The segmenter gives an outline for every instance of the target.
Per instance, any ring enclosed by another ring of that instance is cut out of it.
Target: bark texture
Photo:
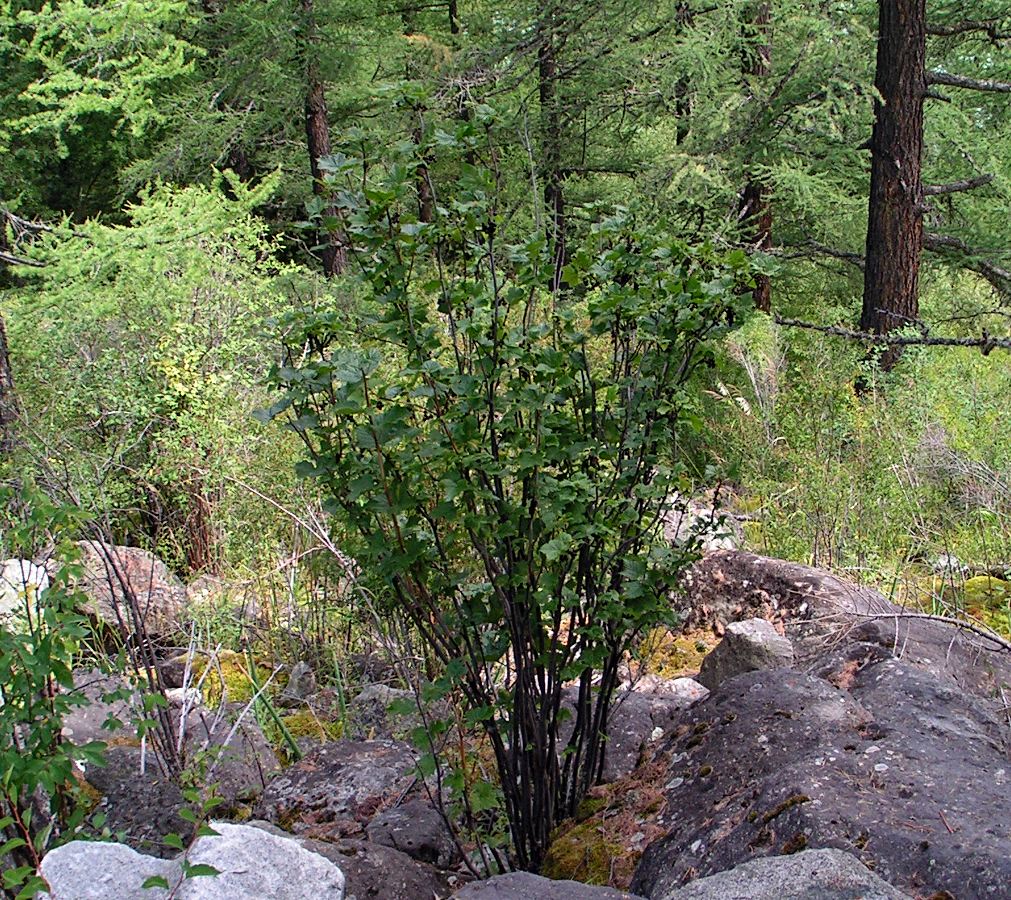
[[[875,121],[871,143],[872,161],[865,274],[861,330],[883,335],[918,319],[918,280],[923,241],[923,192],[921,173],[923,141],[923,107],[927,84],[925,68],[926,25],[925,0],[879,0],[879,30],[875,85],[882,99],[875,101]],[[895,365],[900,351],[893,347],[883,354],[880,365],[886,370]]]
[[[754,250],[768,253],[772,248],[772,231],[773,219],[768,186],[753,167],[749,165],[741,198],[740,219],[744,223],[747,240]],[[745,29],[744,74],[751,79],[767,78],[771,70],[771,6],[769,2],[761,2],[755,5]],[[756,308],[765,312],[771,312],[771,281],[768,275],[755,274],[755,285],[752,295]]]
[[[318,36],[314,13],[313,0],[300,0],[304,16],[306,72],[305,127],[313,184],[313,192],[318,196],[324,196],[327,190],[322,180],[319,160],[331,154],[329,123],[324,84],[320,72],[318,58]],[[343,273],[347,265],[347,252],[340,230],[322,230],[318,237],[324,273],[328,278]],[[337,209],[329,205],[324,211],[325,218],[337,219]]]

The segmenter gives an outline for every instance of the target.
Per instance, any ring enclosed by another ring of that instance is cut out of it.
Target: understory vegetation
[[[59,723],[77,702],[72,670],[114,667],[150,695],[140,727],[171,776],[194,791],[213,779],[206,760],[187,756],[165,700],[159,666],[178,658],[211,707],[237,700],[288,762],[306,735],[336,740],[351,724],[350,697],[372,679],[410,691],[424,776],[435,779],[472,870],[540,869],[557,826],[574,816],[601,774],[609,704],[629,670],[688,673],[707,643],[680,633],[670,596],[703,548],[700,534],[666,535],[665,514],[692,498],[718,510],[745,550],[831,569],[905,604],[1011,635],[1011,467],[1008,311],[1011,307],[1011,25],[1004,3],[928,3],[918,72],[929,99],[911,111],[910,160],[911,231],[901,249],[912,253],[902,306],[879,307],[874,219],[900,204],[871,162],[885,155],[882,123],[905,102],[890,90],[886,2],[444,2],[420,5],[322,0],[16,1],[0,14],[0,558],[48,565],[45,593],[18,568],[0,637],[0,817],[8,894],[31,896],[38,859],[60,840],[104,831],[77,779],[101,748],[62,740]],[[191,590],[187,613],[158,641],[96,626],[76,590],[82,541],[150,550]],[[307,663],[332,703],[329,717],[282,709],[280,695],[297,663]],[[201,824],[216,799],[192,793]]]

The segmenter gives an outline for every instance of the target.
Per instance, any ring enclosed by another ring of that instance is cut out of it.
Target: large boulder
[[[626,892],[606,887],[598,887],[567,880],[553,880],[525,872],[515,872],[468,884],[452,896],[461,900],[643,900]]]
[[[727,627],[722,641],[703,661],[697,681],[711,691],[726,679],[750,671],[790,666],[795,662],[791,641],[777,632],[771,623],[763,619],[750,619],[743,621],[730,623]]]
[[[153,554],[140,548],[119,546],[96,541],[80,541],[79,545],[84,573],[77,586],[87,597],[86,611],[101,624],[124,634],[130,634],[136,629],[130,611],[135,603],[140,618],[149,634],[162,636],[178,628],[187,606],[186,588],[164,563]]]
[[[907,896],[885,882],[850,854],[833,849],[803,851],[794,855],[769,857],[742,864],[732,869],[694,881],[686,886],[658,896],[655,900],[729,900],[734,897],[749,900],[908,900]]]
[[[747,673],[725,681],[706,701],[691,710],[675,738],[668,744],[665,801],[658,820],[668,833],[646,850],[630,888],[651,898],[665,897],[690,878],[711,875],[754,859],[808,849],[835,848],[852,853],[895,887],[922,896],[944,891],[960,898],[998,897],[1011,880],[1008,823],[1011,819],[1007,748],[1002,728],[985,704],[964,693],[955,682],[896,658],[879,644],[855,642],[835,650],[813,674],[781,668]]]
[[[257,816],[296,834],[333,840],[343,837],[360,837],[377,813],[392,806],[408,794],[416,783],[416,763],[414,755],[406,744],[388,740],[370,741],[339,741],[323,744],[273,779],[257,805]]]
[[[999,692],[1011,690],[1011,653],[1003,642],[890,602],[874,589],[849,582],[824,570],[740,551],[717,551],[695,564],[687,577],[679,609],[686,628],[711,628],[721,634],[729,623],[758,617],[771,621],[792,640],[797,668],[812,666],[825,656],[826,648],[853,640],[874,643],[938,676],[949,678],[996,709],[1005,705]]]
[[[54,900],[166,900],[171,896],[183,900],[263,900],[303,900],[308,896],[320,900],[344,900],[345,877],[339,868],[327,859],[300,846],[296,842],[251,826],[215,822],[210,825],[217,834],[199,837],[189,849],[186,859],[192,865],[211,866],[218,874],[184,878],[180,862],[143,856],[125,845],[77,841],[56,848],[43,859],[40,873],[48,883]],[[163,878],[171,890],[158,887],[143,888],[144,881],[155,876]]]

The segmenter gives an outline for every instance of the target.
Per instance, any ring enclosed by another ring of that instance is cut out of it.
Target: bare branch
[[[1011,295],[1011,270],[1006,269],[980,255],[981,250],[972,247],[962,240],[954,237],[929,232],[924,234],[924,248],[937,253],[953,252],[965,255],[962,265],[978,274],[991,284],[1002,295]]]
[[[21,265],[33,267],[44,267],[44,263],[37,261],[19,257],[4,251],[0,251],[0,262],[10,265]]]
[[[927,33],[932,36],[945,37],[956,36],[975,32],[985,33],[989,40],[995,43],[1001,40],[1011,39],[1011,32],[999,30],[996,21],[991,21],[962,20],[964,21],[947,24],[927,25]]]
[[[883,344],[891,346],[939,346],[979,348],[984,355],[988,355],[994,349],[1011,350],[1011,338],[994,337],[984,331],[980,338],[932,337],[926,334],[916,335],[903,335],[892,333],[879,335],[867,332],[856,331],[838,326],[825,326],[794,319],[786,319],[776,315],[775,320],[778,325],[808,330],[870,344]]]
[[[974,79],[964,76],[933,70],[926,72],[927,84],[939,84],[953,87],[986,92],[1011,93],[1011,83],[982,79]]]
[[[924,195],[931,196],[942,195],[971,190],[980,187],[990,184],[994,179],[994,174],[986,174],[975,177],[946,184],[930,185],[924,185],[923,190]]]

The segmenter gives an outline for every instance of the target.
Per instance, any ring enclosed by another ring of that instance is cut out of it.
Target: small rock
[[[288,682],[278,698],[278,705],[287,708],[302,706],[316,691],[317,687],[315,675],[311,667],[305,661],[299,661],[291,669]]]
[[[553,880],[525,872],[515,872],[468,884],[452,896],[461,900],[643,900],[635,895],[611,888],[587,885],[579,882]]]
[[[52,849],[44,858],[40,868],[40,875],[48,882],[54,900],[138,900],[143,897],[152,900],[164,900],[169,897],[169,892],[160,888],[143,889],[142,884],[150,877],[161,876],[172,886],[179,879],[181,871],[177,862],[143,855],[125,844],[74,841]],[[43,893],[40,900],[50,900],[50,894]]]
[[[789,639],[779,634],[770,622],[757,618],[728,624],[723,640],[704,660],[697,680],[711,691],[727,679],[745,672],[792,666],[794,658],[792,645]]]
[[[415,859],[422,861],[441,869],[447,869],[460,860],[459,850],[441,814],[429,803],[420,799],[413,799],[378,814],[367,827],[367,834],[370,841],[399,850]]]
[[[329,860],[302,847],[294,840],[283,838],[252,826],[215,822],[210,825],[219,835],[200,837],[189,851],[188,862],[213,866],[219,871],[219,875],[187,879],[178,894],[181,900],[261,900],[268,897],[272,900],[344,900],[345,878],[340,869]]]
[[[738,897],[750,900],[802,900],[810,897],[825,900],[908,900],[908,896],[899,891],[870,871],[853,855],[837,849],[805,850],[792,855],[769,857],[748,862],[711,876],[694,881],[683,887],[651,895],[654,900],[725,900]]]

